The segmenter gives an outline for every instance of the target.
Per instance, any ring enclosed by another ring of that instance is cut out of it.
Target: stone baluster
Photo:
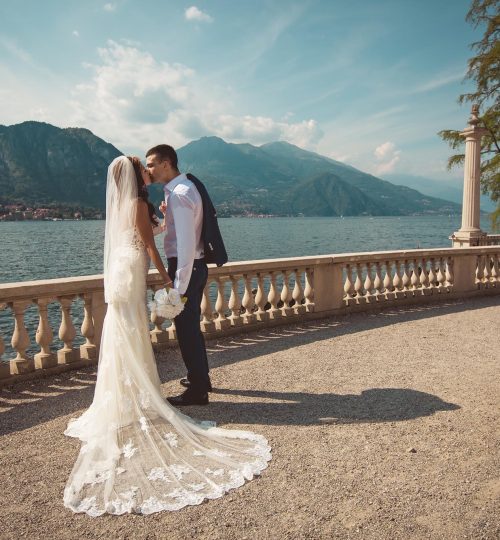
[[[421,264],[420,281],[422,289],[422,294],[425,294],[424,295],[429,293],[429,281],[427,267],[427,260],[424,256],[421,260]]]
[[[239,297],[238,288],[238,277],[231,277],[231,293],[229,301],[228,306],[231,312],[231,314],[228,318],[230,321],[232,327],[237,327],[243,325],[243,320],[240,313],[241,302]]]
[[[50,298],[38,298],[36,302],[38,306],[39,316],[39,323],[35,337],[37,343],[41,349],[39,353],[35,354],[34,359],[35,369],[41,369],[57,366],[57,358],[55,354],[51,352],[50,347],[53,340],[53,333],[48,318],[47,306],[53,300]]]
[[[356,275],[356,279],[354,285],[355,296],[356,304],[360,304],[360,298],[362,298],[363,294],[363,286],[361,280],[362,273],[361,271],[361,267],[359,263],[356,263],[355,267]]]
[[[344,300],[347,306],[354,300],[353,293],[354,295],[354,289],[352,281],[352,271],[351,267],[348,263],[345,268],[346,278],[344,284],[344,294],[345,292]]]
[[[282,312],[283,316],[288,317],[294,313],[293,309],[290,305],[292,298],[292,293],[289,286],[290,276],[291,272],[289,270],[285,270],[283,276],[283,285],[280,297],[283,303]]]
[[[304,292],[302,286],[301,279],[301,275],[304,270],[300,269],[296,269],[294,272],[295,278],[295,282],[294,287],[292,293],[292,297],[295,302],[293,307],[295,315],[300,315],[306,312],[306,307],[302,303],[304,296]]]
[[[406,297],[406,293],[410,290],[409,288],[410,282],[410,278],[408,274],[408,266],[409,268],[408,260],[404,260],[403,265],[402,285],[402,289]]]
[[[81,295],[84,302],[84,317],[81,328],[81,334],[86,339],[85,343],[80,346],[80,358],[88,361],[93,364],[97,359],[97,347],[95,341],[95,329],[92,315],[93,311],[93,293],[86,293]]]
[[[253,312],[254,304],[254,299],[252,291],[251,282],[252,278],[247,274],[243,274],[245,291],[242,301],[242,306],[245,310],[242,316],[243,318],[244,324],[250,324],[256,322],[256,317]]]
[[[2,361],[2,355],[3,355],[5,351],[5,347],[4,342],[1,336],[0,337],[0,379],[8,378],[10,375],[10,363],[5,361]],[[5,304],[0,304],[0,310],[4,308]]]
[[[418,259],[415,258],[413,261],[413,266],[410,279],[411,288],[413,292],[413,295],[416,295],[416,293],[420,286],[420,282],[419,269]]]
[[[375,276],[373,284],[375,300],[378,302],[379,298],[382,293],[382,287],[381,270],[381,266],[380,262],[376,262],[375,265]]]
[[[476,267],[476,273],[475,271],[476,276],[476,280],[475,280],[479,287],[481,287],[484,275],[484,265],[482,262],[482,256],[478,254],[477,258]]]
[[[492,283],[496,284],[499,280],[499,259],[497,254],[492,254],[492,258],[491,279]]]
[[[383,282],[383,288],[384,296],[387,300],[391,300],[395,297],[393,281],[392,272],[392,262],[386,260],[385,265],[385,274]]]
[[[154,327],[150,332],[151,340],[154,344],[163,343],[167,342],[170,338],[168,330],[163,328],[163,324],[166,319],[162,317],[155,312],[151,310],[150,320]],[[152,285],[153,294],[157,291],[164,287],[161,285]]]
[[[366,262],[366,275],[365,280],[363,286],[365,294],[365,302],[367,303],[371,303],[373,295],[372,293],[373,283],[371,272],[372,272],[372,266],[370,262]]]
[[[59,338],[63,343],[64,345],[57,353],[58,364],[66,364],[77,361],[79,358],[79,351],[73,349],[72,345],[76,335],[76,330],[73,324],[70,312],[70,309],[73,301],[73,297],[59,297],[58,299],[60,303],[62,316],[59,332]]]
[[[394,298],[397,299],[401,290],[402,290],[402,280],[400,274],[400,261],[396,259],[394,266],[393,288],[393,290]]]
[[[213,314],[210,300],[209,295],[209,284],[211,283],[207,282],[203,294],[201,305],[201,310],[202,320],[200,324],[201,328],[204,333],[210,333],[215,331],[215,324],[213,320]]]
[[[436,288],[437,275],[436,274],[436,266],[435,259],[431,257],[430,262],[430,266],[428,274],[429,285],[428,285],[430,293],[432,294]]]
[[[269,320],[270,316],[268,312],[265,309],[267,301],[267,296],[264,289],[264,273],[258,273],[257,276],[258,280],[258,284],[257,291],[255,298],[255,303],[258,309],[256,313],[256,318],[258,321],[265,322]]]
[[[444,289],[445,276],[443,272],[443,260],[444,259],[440,258],[438,264],[437,280],[438,284],[437,287],[439,292],[442,292],[443,287]]]
[[[225,283],[220,277],[216,277],[215,279],[217,286],[217,297],[215,305],[215,311],[217,314],[217,318],[215,319],[215,323],[216,329],[220,331],[229,328],[231,325],[231,321],[226,317],[227,303],[225,297],[224,291],[224,287]]]
[[[282,313],[280,309],[277,305],[279,300],[279,296],[277,291],[276,280],[276,276],[275,272],[270,272],[270,287],[268,295],[268,302],[272,305],[269,311],[270,319],[274,320],[282,317]]]
[[[445,274],[445,285],[448,289],[449,292],[453,286],[454,281],[453,270],[453,259],[450,257],[446,259]]]
[[[34,360],[25,353],[30,344],[30,339],[24,323],[24,314],[25,310],[31,303],[30,301],[22,300],[19,301],[15,301],[9,304],[14,313],[15,323],[11,344],[17,354],[15,358],[10,361],[10,370],[11,374],[21,374],[30,372],[34,370]]]
[[[306,312],[310,313],[314,311],[314,286],[313,282],[314,276],[312,268],[306,268],[305,275],[305,287],[304,291],[305,303]]]

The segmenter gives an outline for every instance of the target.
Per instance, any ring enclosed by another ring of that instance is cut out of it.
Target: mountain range
[[[204,137],[177,149],[181,170],[193,173],[205,183],[221,216],[258,214],[324,216],[446,214],[460,212],[459,204],[423,194],[412,188],[391,183],[342,163],[284,142],[274,142],[258,146],[228,143],[217,137]],[[0,204],[19,202],[30,205],[53,204],[70,204],[98,208],[104,208],[107,165],[117,156],[121,154],[120,150],[85,129],[75,128],[63,129],[44,123],[30,121],[11,126],[0,126]],[[151,197],[155,203],[162,199],[161,186],[152,186]]]
[[[397,173],[384,175],[384,179],[394,184],[406,186],[420,191],[431,196],[447,200],[461,204],[463,199],[463,180],[445,180],[437,181],[420,176]],[[496,207],[494,202],[486,195],[481,195],[480,200],[482,210],[489,212],[494,211]]]

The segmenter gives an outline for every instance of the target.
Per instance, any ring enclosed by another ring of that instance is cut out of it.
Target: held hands
[[[167,206],[165,201],[162,201],[159,207],[160,212],[161,212],[165,217],[166,213]]]

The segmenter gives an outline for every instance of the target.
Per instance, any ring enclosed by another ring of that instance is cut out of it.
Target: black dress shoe
[[[180,380],[180,384],[185,387],[188,388],[190,388],[191,384],[188,378],[186,377],[181,379]],[[208,392],[212,392],[212,386],[210,381],[209,383]]]
[[[188,388],[185,392],[177,396],[167,398],[167,401],[172,405],[177,406],[200,405],[207,405],[209,402],[208,393],[197,393],[192,390]]]

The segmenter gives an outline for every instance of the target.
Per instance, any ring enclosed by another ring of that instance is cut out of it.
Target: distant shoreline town
[[[20,203],[13,204],[0,204],[0,222],[25,221],[57,221],[105,220],[105,211],[93,208],[80,208],[71,206],[55,205],[48,205],[41,207],[32,206]],[[303,217],[303,214],[297,214],[293,216],[285,216],[279,215],[248,212],[239,214],[219,213],[218,218],[234,217],[247,218],[297,217]]]
[[[71,206],[53,205],[48,205],[41,207],[30,206],[19,203],[20,204],[0,204],[0,221],[42,221],[77,220],[100,220],[105,219],[105,213],[99,209],[87,208],[81,209]]]

